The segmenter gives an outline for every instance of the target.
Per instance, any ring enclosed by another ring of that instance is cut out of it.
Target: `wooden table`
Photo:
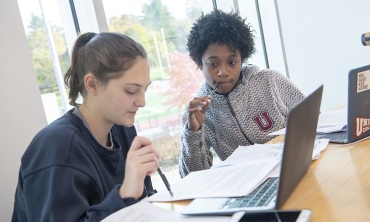
[[[313,212],[312,221],[370,221],[370,139],[353,144],[347,145],[338,145],[330,144],[322,154],[318,160],[313,161],[308,171],[284,205],[282,209],[297,208],[310,208]]]
[[[283,209],[297,209],[307,208],[311,209],[313,213],[311,221],[344,221],[349,222],[370,221],[370,138],[363,141],[347,145],[329,144],[326,150],[322,152],[318,160],[313,161],[308,171],[285,203]],[[156,205],[179,212],[191,201],[188,200],[169,203],[155,203]],[[283,141],[282,136],[272,140],[271,142]]]

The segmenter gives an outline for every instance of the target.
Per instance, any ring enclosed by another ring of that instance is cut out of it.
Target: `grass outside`
[[[146,96],[146,106],[142,108],[139,109],[135,119],[135,122],[141,122],[148,121],[151,119],[158,117],[164,117],[170,114],[175,113],[181,112],[183,110],[178,109],[174,109],[164,105],[163,104],[166,100],[167,99],[163,96],[153,93],[147,92],[145,98]]]
[[[153,67],[155,66],[151,67],[150,75],[152,80],[168,79],[166,78],[168,78],[168,74],[166,70],[166,68],[162,68],[162,70],[158,67]]]
[[[168,105],[164,105],[162,104],[166,101],[166,97],[162,95],[160,95],[154,92],[146,92],[145,96],[146,102],[146,106],[144,107],[139,109],[135,119],[136,124],[137,123],[141,123],[149,121],[153,121],[153,119],[159,118],[163,118],[169,116],[173,114],[181,113],[183,111],[180,109],[176,108],[172,108]],[[50,90],[52,91],[56,94],[58,106],[59,106],[61,110],[63,109],[63,103],[61,98],[60,93],[57,87],[54,87]],[[41,93],[48,93],[49,91],[42,90]],[[60,116],[61,115],[63,115],[62,110]]]

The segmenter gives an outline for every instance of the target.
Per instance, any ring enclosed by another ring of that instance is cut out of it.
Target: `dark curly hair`
[[[246,19],[241,18],[237,13],[232,12],[228,13],[219,10],[215,10],[207,15],[202,14],[202,16],[196,20],[192,27],[189,35],[187,38],[187,46],[190,56],[197,65],[198,67],[202,68],[202,56],[210,43],[226,44],[234,53],[236,49],[240,52],[242,63],[255,52],[255,47],[253,30],[250,25],[245,23]]]

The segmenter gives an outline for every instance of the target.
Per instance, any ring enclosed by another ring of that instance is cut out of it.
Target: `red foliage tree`
[[[196,65],[189,56],[190,55],[183,53],[175,52],[170,54],[170,62],[171,66],[168,68],[169,82],[169,86],[167,90],[163,94],[167,99],[164,105],[168,105],[171,107],[176,107],[180,109],[184,108],[193,97],[194,97],[195,93],[201,85],[204,79],[202,72]]]

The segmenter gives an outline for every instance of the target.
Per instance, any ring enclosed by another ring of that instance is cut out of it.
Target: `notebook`
[[[370,65],[365,66],[350,70],[348,76],[348,91],[347,114],[347,131],[317,135],[317,139],[329,139],[329,142],[336,143],[352,143],[370,136]]]
[[[214,198],[197,198],[190,202],[188,206],[183,209],[182,214],[187,215],[210,215],[214,214],[221,215],[230,215],[238,211],[260,211],[265,210],[280,209],[298,183],[307,171],[311,163],[312,155],[314,146],[316,131],[322,96],[323,86],[321,86],[294,106],[289,112],[287,122],[283,153],[279,177],[269,177],[260,185],[256,188],[248,195],[244,197]],[[252,195],[257,196],[258,200],[253,200]],[[248,206],[252,204],[255,206]]]

